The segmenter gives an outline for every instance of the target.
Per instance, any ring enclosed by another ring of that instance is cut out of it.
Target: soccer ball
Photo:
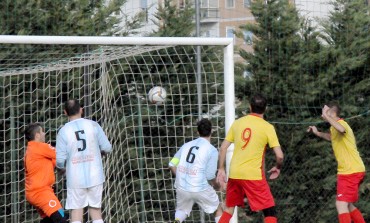
[[[149,92],[148,93],[148,98],[149,102],[155,104],[159,105],[164,103],[167,95],[166,90],[162,87],[158,86],[154,86],[156,87],[151,88]]]

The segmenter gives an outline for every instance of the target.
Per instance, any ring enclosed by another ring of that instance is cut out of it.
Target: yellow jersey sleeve
[[[365,167],[363,162],[358,151],[354,134],[350,126],[343,119],[337,120],[345,129],[345,133],[341,133],[333,127],[330,128],[331,138],[333,151],[338,164],[338,174],[350,174],[354,173],[365,172]]]

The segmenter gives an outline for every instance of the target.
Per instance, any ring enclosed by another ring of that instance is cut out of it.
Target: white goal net
[[[46,129],[48,142],[55,146],[56,132],[68,120],[63,114],[63,101],[76,97],[84,106],[84,116],[101,124],[113,146],[113,152],[104,159],[106,178],[103,199],[103,214],[106,222],[168,222],[173,221],[175,209],[175,199],[174,180],[168,169],[170,159],[182,144],[197,137],[196,124],[200,117],[208,117],[214,126],[212,142],[217,148],[223,139],[226,130],[234,119],[234,99],[233,48],[232,39],[222,38],[162,38],[92,37],[54,37],[0,36],[0,158],[0,222],[38,222],[39,217],[35,209],[26,202],[24,190],[24,170],[23,159],[26,142],[23,133],[24,126],[32,122],[41,122]],[[147,93],[153,86],[162,86],[167,92],[166,102],[161,105],[150,104],[147,99]],[[64,206],[66,196],[65,179],[57,174],[56,193]],[[198,207],[194,205],[193,212],[186,222],[213,222],[213,218],[207,216],[203,217]],[[197,64],[197,54],[200,59]]]

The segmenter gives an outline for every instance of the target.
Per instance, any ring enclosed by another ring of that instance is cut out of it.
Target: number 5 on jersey
[[[84,151],[86,148],[86,140],[84,136],[85,134],[84,130],[80,130],[75,132],[76,138],[77,140],[82,142],[82,148],[79,147],[78,149],[79,153],[80,151]]]

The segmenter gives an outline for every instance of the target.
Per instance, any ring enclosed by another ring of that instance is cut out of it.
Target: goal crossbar
[[[179,43],[182,45],[222,45],[226,46],[232,44],[233,44],[233,38],[215,38],[193,37],[123,37],[93,36],[32,36],[16,35],[18,36],[10,35],[0,35],[0,43],[9,44],[66,44],[70,45],[77,44],[102,45],[167,45],[179,45]]]

